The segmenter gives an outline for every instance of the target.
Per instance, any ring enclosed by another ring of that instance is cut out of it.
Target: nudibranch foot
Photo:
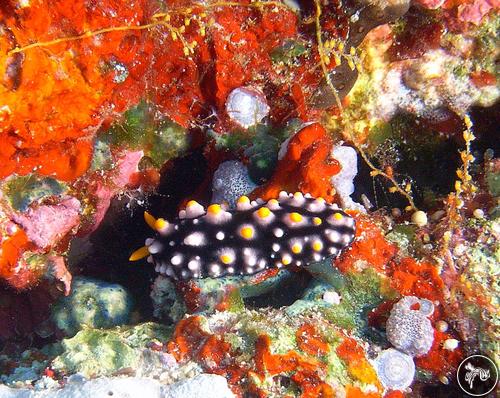
[[[217,204],[212,204],[205,210],[198,202],[190,201],[173,223],[158,219],[145,212],[146,223],[157,232],[154,237],[146,239],[144,246],[134,252],[130,257],[131,262],[145,258],[154,265],[157,272],[176,280],[184,280],[196,278],[251,275],[269,268],[280,268],[288,266],[305,267],[328,257],[335,258],[353,241],[355,234],[355,220],[335,205],[330,205],[321,198],[312,198],[309,194],[281,192],[277,199],[272,199],[265,203],[259,200],[251,201],[246,197],[239,198],[236,210],[227,210]]]

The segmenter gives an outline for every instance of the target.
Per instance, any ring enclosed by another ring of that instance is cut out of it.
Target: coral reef
[[[97,329],[87,328],[80,331],[73,337],[62,340],[59,349],[60,353],[51,361],[50,366],[54,371],[69,374],[77,373],[88,377],[92,377],[112,374],[126,368],[137,369],[140,362],[145,360],[143,350],[150,341],[165,339],[169,334],[167,328],[153,323],[147,323],[129,327],[110,329]]]
[[[5,0],[0,5],[0,396],[50,397],[145,394],[155,397],[266,397],[423,398],[436,395],[461,396],[455,373],[463,358],[480,352],[500,365],[499,270],[500,164],[497,151],[499,3],[491,0],[341,1],[252,0],[218,1],[171,0],[93,1]]]

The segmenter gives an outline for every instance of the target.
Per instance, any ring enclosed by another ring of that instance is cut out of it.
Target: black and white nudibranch
[[[355,220],[335,205],[330,205],[321,198],[312,198],[310,194],[280,192],[278,199],[272,199],[265,203],[261,200],[252,201],[244,195],[238,199],[235,210],[227,210],[218,204],[211,204],[205,212],[204,207],[195,201],[190,201],[173,224],[161,218],[157,219],[146,212],[145,219],[149,226],[156,231],[156,235],[145,240],[145,246],[137,250],[129,257],[132,262],[147,257],[147,261],[155,266],[156,271],[175,280],[185,280],[194,278],[219,277],[233,275],[251,275],[270,268],[280,268],[288,266],[304,267],[329,257],[335,258],[353,241],[355,234]]]

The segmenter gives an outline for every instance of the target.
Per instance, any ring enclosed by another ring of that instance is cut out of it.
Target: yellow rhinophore
[[[167,227],[169,223],[164,219],[163,218],[159,218],[155,221],[154,228],[154,229],[158,231],[162,231],[165,227]]]
[[[129,261],[136,261],[148,256],[150,254],[147,246],[143,246],[132,253],[129,258]]]
[[[144,217],[145,221],[148,225],[148,226],[154,230],[156,230],[155,226],[156,222],[156,218],[146,211],[144,213]]]

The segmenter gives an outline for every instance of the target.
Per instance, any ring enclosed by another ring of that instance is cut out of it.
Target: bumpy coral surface
[[[0,348],[0,389],[0,394],[27,394],[36,389],[42,397],[95,386],[115,388],[120,377],[133,383],[147,377],[159,395],[178,397],[185,388],[216,379],[224,396],[265,397],[425,398],[431,396],[462,396],[455,374],[463,358],[480,352],[499,364],[499,222],[500,164],[497,153],[499,4],[489,0],[302,1],[86,0],[0,0]]]

